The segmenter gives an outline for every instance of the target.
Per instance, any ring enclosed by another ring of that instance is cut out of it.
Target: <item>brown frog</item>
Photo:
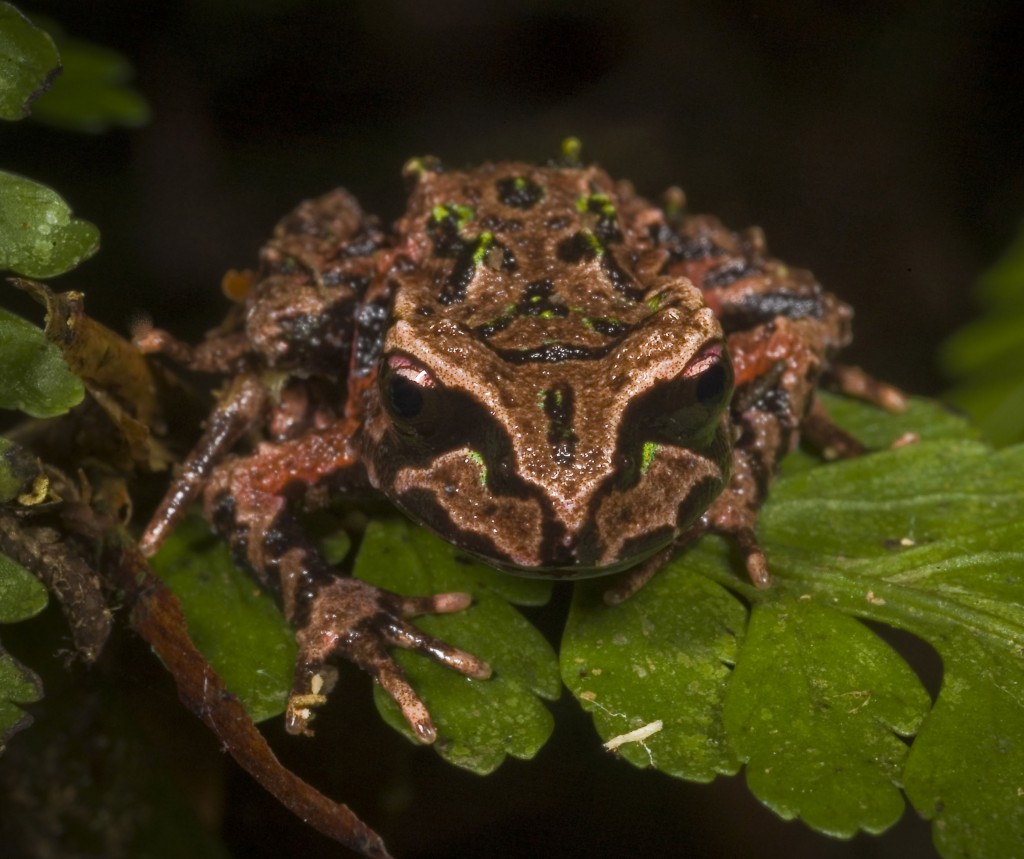
[[[413,649],[476,679],[490,676],[486,662],[419,631],[409,620],[423,613],[458,611],[471,603],[469,594],[403,597],[338,574],[305,535],[295,514],[356,490],[374,489],[457,547],[500,568],[523,575],[576,578],[622,572],[607,596],[612,603],[630,596],[677,550],[708,531],[728,535],[742,551],[751,580],[766,587],[771,579],[753,528],[777,463],[802,435],[833,455],[856,455],[863,448],[829,421],[814,393],[821,382],[895,410],[904,404],[899,392],[831,359],[850,339],[851,309],[821,288],[811,275],[768,257],[760,230],[732,233],[713,218],[657,208],[596,167],[580,165],[570,149],[562,161],[546,166],[507,162],[448,172],[432,159],[413,160],[404,170],[413,187],[405,214],[388,233],[342,189],[303,203],[282,221],[261,253],[258,274],[229,281],[244,294],[226,324],[193,348],[156,329],[139,332],[138,343],[198,369],[231,377],[200,438],[141,539],[144,552],[154,552],[194,499],[202,497],[206,517],[260,582],[277,594],[299,642],[299,658],[286,718],[289,731],[302,734],[335,679],[327,659],[342,655],[371,673],[396,701],[423,742],[436,738],[430,715],[388,652],[393,645]]]

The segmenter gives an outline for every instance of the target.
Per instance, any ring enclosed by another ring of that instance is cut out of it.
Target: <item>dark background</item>
[[[631,2],[435,2],[404,0],[138,3],[137,1],[21,4],[24,12],[52,15],[72,34],[114,47],[130,58],[154,114],[148,126],[90,137],[24,124],[3,128],[3,166],[52,185],[103,233],[102,253],[55,285],[87,291],[89,312],[121,331],[138,312],[192,339],[216,321],[225,309],[217,286],[225,268],[248,266],[274,222],[298,200],[343,184],[388,221],[403,209],[402,164],[412,155],[436,154],[452,166],[505,158],[545,160],[568,134],[582,138],[584,154],[655,198],[667,185],[683,185],[693,211],[712,211],[733,227],[761,224],[776,256],[813,270],[825,285],[857,307],[856,341],[847,358],[915,392],[937,394],[944,384],[934,359],[941,340],[973,314],[971,286],[1017,230],[1024,194],[1021,40],[1024,6],[1016,2],[707,3]],[[776,819],[748,796],[740,778],[697,787],[639,771],[599,754],[587,720],[563,703],[555,738],[538,763],[507,763],[498,776],[481,780],[436,763],[430,751],[410,754],[392,734],[357,715],[340,716],[339,734],[360,733],[351,761],[318,773],[315,768],[332,733],[325,717],[317,740],[300,747],[283,743],[312,780],[367,814],[399,856],[775,856],[851,857],[932,856],[928,828],[912,812],[885,838],[833,842]],[[340,856],[345,852],[306,832],[238,775],[228,775],[237,798],[225,820],[237,857],[281,855]]]

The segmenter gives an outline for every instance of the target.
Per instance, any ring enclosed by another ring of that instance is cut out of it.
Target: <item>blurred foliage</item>
[[[15,8],[8,3],[0,3],[0,119],[11,120],[21,119],[29,114],[32,103],[51,85],[53,77],[60,72],[60,62],[57,50],[50,35],[36,27]]]
[[[47,25],[56,38],[34,25],[9,3],[0,3],[0,119],[17,120],[32,114],[51,125],[79,131],[99,132],[113,124],[138,125],[148,119],[148,107],[139,93],[127,85],[133,74],[129,62],[118,53],[83,41],[64,37],[55,25]],[[27,178],[0,171],[0,268],[31,277],[52,277],[70,270],[95,253],[99,245],[99,231],[88,221],[72,217],[68,204],[53,190]]]
[[[140,717],[145,708],[132,694],[130,684],[113,685],[96,678],[89,691],[48,687],[49,706],[30,731],[22,733],[6,752],[0,772],[0,842],[7,859],[91,857],[113,859],[228,859],[228,852],[207,821],[200,820],[194,805],[209,779],[216,790],[216,771],[193,749],[183,749],[183,758],[192,772],[188,790],[175,780],[174,748],[155,744],[151,732],[154,719]]]
[[[948,340],[942,352],[943,364],[949,376],[956,380],[956,385],[945,397],[975,418],[986,437],[998,446],[1024,440],[1024,227],[1015,241],[1000,260],[981,277],[977,292],[982,308],[981,317],[965,326]]]
[[[135,73],[128,59],[111,49],[65,35],[61,29],[50,21],[44,21],[45,26],[56,42],[63,69],[50,88],[33,106],[32,115],[37,120],[56,127],[74,131],[97,133],[108,130],[112,126],[137,126],[149,120],[149,107],[142,95],[130,85]]]

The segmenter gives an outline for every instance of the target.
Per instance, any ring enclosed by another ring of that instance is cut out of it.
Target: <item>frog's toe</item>
[[[471,594],[463,592],[447,592],[429,596],[397,597],[402,617],[407,619],[429,614],[452,613],[468,608],[474,602]]]
[[[399,647],[422,654],[445,666],[473,679],[487,679],[492,675],[488,662],[416,628],[408,619],[431,613],[449,613],[469,607],[473,599],[469,594],[455,592],[421,597],[404,597],[354,579],[339,578],[320,590],[308,605],[307,620],[296,633],[299,650],[295,679],[286,714],[286,726],[289,733],[311,735],[309,723],[314,717],[313,710],[325,702],[337,672],[325,663],[333,654],[341,655],[371,675],[398,705],[417,737],[425,744],[436,740],[436,731],[427,708],[388,651],[392,647]]]
[[[428,709],[422,700],[408,681],[404,673],[394,660],[385,656],[375,673],[375,678],[386,692],[396,703],[419,741],[425,744],[432,744],[436,739],[437,733]]]
[[[431,635],[408,623],[396,622],[389,625],[385,636],[388,644],[422,654],[445,666],[474,679],[488,679],[493,672],[487,662],[465,651]]]

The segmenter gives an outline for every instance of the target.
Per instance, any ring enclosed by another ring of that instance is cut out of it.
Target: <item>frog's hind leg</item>
[[[815,398],[801,424],[801,436],[826,460],[848,459],[869,453],[872,449],[834,422],[819,399]],[[857,390],[844,390],[843,392],[895,412],[904,410],[907,404],[906,397],[897,389],[872,379],[855,368],[843,368],[854,371]],[[919,438],[915,432],[907,432],[894,440],[888,447],[895,448],[918,442]]]
[[[869,403],[894,413],[906,411],[908,403],[906,394],[894,386],[876,379],[858,367],[832,363],[824,369],[820,382],[822,387]]]
[[[820,453],[821,457],[826,460],[846,459],[860,456],[867,452],[866,446],[855,437],[834,422],[821,402],[816,397],[801,425],[801,437]]]
[[[238,441],[261,417],[267,401],[267,390],[258,378],[250,373],[236,378],[221,397],[218,404],[208,419],[202,436],[182,465],[159,506],[139,540],[139,548],[145,556],[152,556],[183,518],[189,505],[198,498],[213,471]]]

